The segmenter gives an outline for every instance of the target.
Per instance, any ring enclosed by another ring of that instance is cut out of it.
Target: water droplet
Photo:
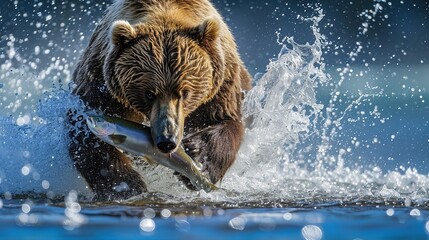
[[[45,180],[42,181],[42,186],[44,189],[48,189],[50,186],[50,185],[49,181]]]
[[[224,210],[222,209],[218,209],[217,212],[217,214],[221,216],[222,215],[224,214]]]
[[[28,214],[30,212],[31,208],[29,204],[25,203],[21,206],[21,208],[22,212]]]
[[[29,124],[30,122],[30,116],[28,115],[24,115],[26,116],[20,117],[17,118],[16,123],[18,126],[22,126],[26,124]]]
[[[395,211],[393,210],[395,209],[390,208],[386,210],[386,214],[389,216],[393,216]]]
[[[151,219],[146,218],[142,219],[139,225],[141,230],[145,232],[150,232],[154,231],[156,226],[154,221]]]
[[[19,127],[20,126],[24,125],[24,119],[20,117],[18,119],[17,117],[16,123]]]
[[[154,210],[151,208],[146,208],[143,213],[146,218],[150,218],[150,219],[154,218],[156,214],[155,210]]]
[[[12,198],[12,193],[8,191],[4,193],[4,198],[7,200],[11,200]]]
[[[66,198],[66,202],[73,202],[77,201],[78,196],[76,191],[75,190],[71,190],[67,196]]]
[[[420,216],[420,210],[418,209],[412,209],[410,212],[410,216]]]
[[[161,212],[161,217],[164,218],[169,218],[171,215],[171,211],[168,209],[163,209]]]
[[[26,165],[21,168],[21,173],[25,176],[26,176],[30,173],[31,167],[28,165]]]
[[[212,209],[208,208],[204,208],[203,211],[203,215],[207,217],[211,217],[213,214],[213,213]]]
[[[40,46],[35,46],[34,53],[35,55],[39,55],[40,51]]]
[[[307,225],[302,228],[301,232],[303,236],[306,240],[318,240],[322,239],[322,230],[318,227],[314,225]]]
[[[241,216],[239,216],[230,220],[228,225],[232,228],[236,230],[237,230],[241,231],[245,229],[245,226],[247,222],[246,218]]]
[[[22,153],[25,158],[28,158],[30,156],[30,152],[28,151],[23,151],[23,153]]]
[[[74,214],[79,213],[81,211],[81,207],[79,203],[75,202],[68,204],[67,208],[69,211],[70,212]]]
[[[286,221],[290,221],[291,220],[293,216],[292,213],[288,212],[289,213],[285,213],[283,216],[283,217]]]
[[[28,214],[22,213],[21,212],[18,216],[18,220],[22,223],[27,223],[28,221]]]

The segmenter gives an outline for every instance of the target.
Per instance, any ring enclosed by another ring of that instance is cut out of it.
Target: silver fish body
[[[98,116],[92,115],[87,117],[87,126],[96,136],[105,142],[122,150],[132,154],[144,156],[150,160],[174,170],[190,179],[191,183],[198,189],[202,189],[207,192],[218,189],[211,181],[204,177],[194,161],[188,156],[184,150],[180,147],[174,152],[170,154],[166,154],[161,152],[154,146],[151,134],[150,128],[140,124],[130,121],[114,117],[106,116]]]

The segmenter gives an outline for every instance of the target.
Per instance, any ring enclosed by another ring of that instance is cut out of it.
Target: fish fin
[[[151,159],[145,155],[141,156],[147,163],[153,166],[155,166],[159,164],[155,161]]]
[[[113,142],[115,145],[119,145],[125,142],[125,141],[127,137],[124,135],[120,135],[112,134],[108,136]]]

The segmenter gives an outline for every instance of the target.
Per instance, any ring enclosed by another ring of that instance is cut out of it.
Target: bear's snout
[[[179,99],[174,99],[168,98],[166,99],[160,98],[155,100],[153,104],[150,121],[151,127],[151,132],[154,145],[158,148],[160,152],[167,153],[171,153],[175,151],[180,144],[183,136],[184,118],[183,113],[183,109],[182,104]]]
[[[156,145],[159,150],[164,153],[169,153],[176,149],[177,145],[177,139],[171,135],[167,136],[161,135],[162,136],[158,136],[156,140]]]

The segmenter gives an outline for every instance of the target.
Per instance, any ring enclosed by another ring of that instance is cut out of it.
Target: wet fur
[[[234,161],[244,132],[241,120],[241,110],[242,90],[250,89],[250,77],[239,57],[233,37],[228,28],[210,2],[205,0],[127,0],[115,2],[108,10],[96,29],[73,74],[73,80],[76,85],[74,93],[80,96],[90,108],[94,108],[108,115],[114,115],[134,121],[141,122],[149,119],[154,109],[144,96],[145,91],[153,91],[166,98],[182,99],[184,122],[184,138],[182,143],[190,156],[201,163],[213,183],[219,182]],[[90,133],[82,133],[88,130],[77,114],[72,109],[69,113],[69,122],[74,128],[70,132],[71,140],[69,150],[77,168],[99,199],[124,198],[146,191],[145,185],[141,177],[130,166],[130,160],[113,147],[103,143]],[[113,188],[122,182],[128,183],[129,190],[117,193]],[[183,97],[184,91],[192,92],[187,98]],[[185,177],[179,177],[191,188]],[[125,22],[114,22],[118,20]]]

